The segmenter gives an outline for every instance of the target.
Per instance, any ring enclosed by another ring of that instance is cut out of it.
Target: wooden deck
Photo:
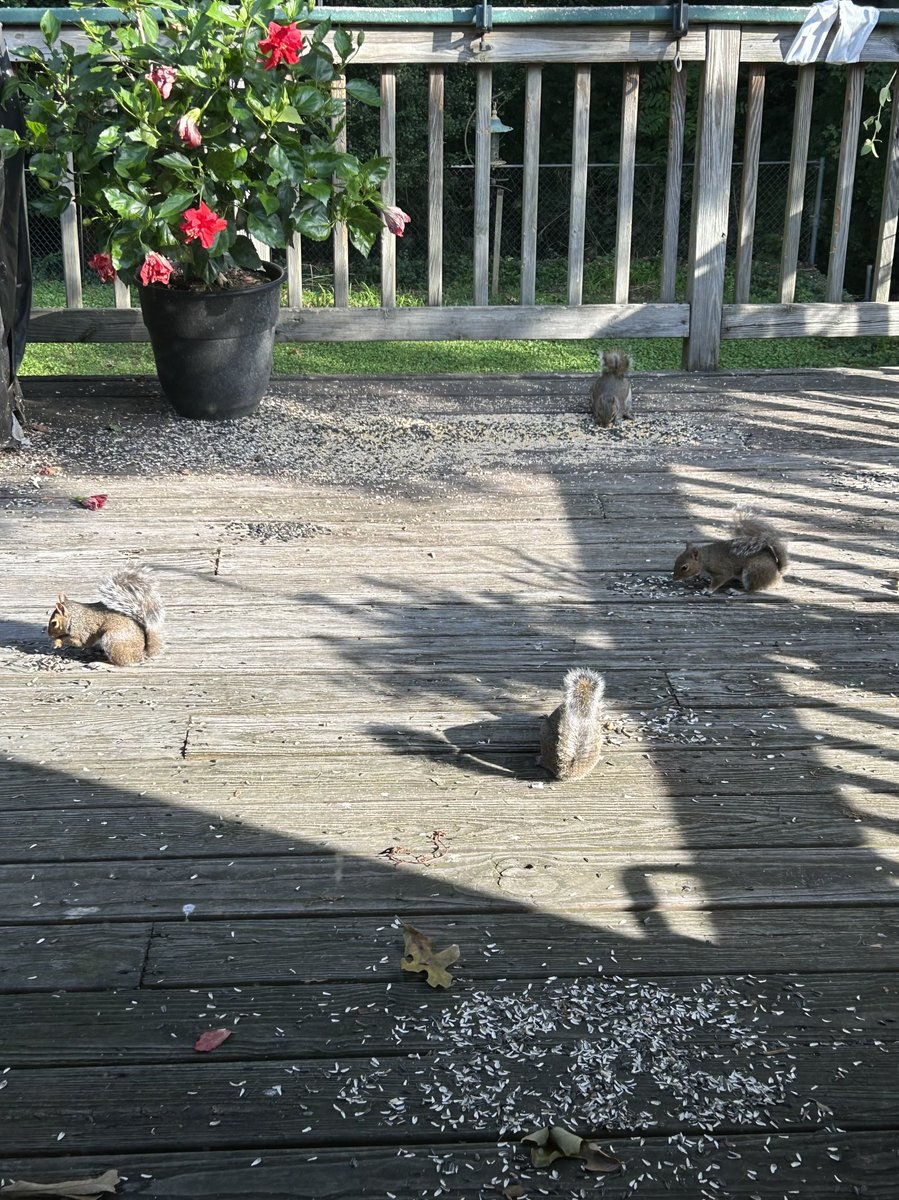
[[[0,1176],[48,1181],[120,1170],[119,1194],[155,1197],[399,1197],[672,1197],[894,1197],[897,1191],[899,927],[899,595],[888,574],[899,567],[899,371],[643,378],[634,386],[639,417],[622,437],[590,429],[583,378],[279,381],[261,419],[224,432],[175,422],[144,384],[28,381],[33,447],[6,457],[0,521],[3,786],[0,798]],[[169,611],[169,647],[150,665],[121,671],[50,653],[42,631],[58,590],[89,600],[99,576],[137,556],[155,566]],[[685,537],[723,533],[735,503],[754,505],[789,535],[794,563],[783,589],[766,597],[705,596],[668,579]],[[607,676],[609,743],[601,768],[580,784],[553,785],[536,764],[537,718],[556,704],[565,669],[593,665]],[[536,1171],[516,1139],[554,1118],[622,1158],[623,1175],[592,1177],[575,1161]],[[401,971],[401,918],[462,951],[453,988],[444,993]],[[211,1055],[192,1050],[200,1032],[223,1026],[234,1033]],[[103,512],[84,512],[72,496],[108,492]]]

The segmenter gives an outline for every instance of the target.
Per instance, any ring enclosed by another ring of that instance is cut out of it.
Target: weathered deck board
[[[223,1196],[263,1195],[278,1200],[355,1200],[360,1197],[382,1200],[388,1191],[399,1200],[418,1200],[435,1196],[438,1189],[455,1200],[478,1200],[520,1180],[549,1192],[547,1177],[532,1170],[528,1156],[513,1140],[502,1154],[494,1143],[435,1143],[403,1149],[354,1147],[349,1157],[346,1149],[285,1150],[267,1148],[262,1155],[246,1150],[65,1157],[52,1159],[16,1157],[3,1164],[8,1175],[19,1178],[70,1179],[115,1167],[128,1179],[127,1193],[160,1200],[186,1195],[199,1200],[222,1200]],[[844,1133],[802,1130],[790,1134],[723,1136],[699,1148],[691,1142],[689,1169],[664,1137],[612,1140],[607,1149],[637,1167],[631,1176],[604,1178],[602,1195],[619,1198],[631,1194],[626,1185],[644,1171],[638,1194],[650,1200],[697,1200],[697,1168],[738,1200],[782,1200],[785,1187],[818,1200],[841,1200],[852,1192],[877,1200],[893,1200],[895,1193],[895,1134],[891,1131]],[[597,1187],[577,1164],[562,1164],[551,1196],[587,1196]]]
[[[28,381],[31,417],[50,429],[10,465],[0,493],[0,710],[0,1020],[7,1112],[0,1174],[47,1180],[119,1165],[125,1194],[315,1196],[484,1197],[515,1183],[572,1200],[590,1183],[579,1167],[537,1176],[517,1149],[497,1151],[497,1114],[443,1129],[414,1086],[430,1069],[434,1045],[420,1028],[397,1040],[397,1027],[424,1014],[447,1021],[481,990],[502,1006],[599,972],[687,997],[712,976],[750,1009],[764,998],[765,1076],[796,1067],[782,1102],[709,1150],[695,1146],[702,1122],[679,1104],[614,1122],[627,1172],[602,1184],[608,1196],[843,1197],[853,1188],[883,1200],[895,1192],[895,992],[899,969],[899,630],[896,620],[899,371],[637,377],[638,423],[618,435],[597,434],[586,419],[589,376],[274,381],[266,419],[239,445],[230,432],[197,430],[207,452],[177,467],[194,433],[171,418],[148,381]],[[154,566],[169,612],[168,648],[155,662],[123,671],[48,652],[44,623],[57,590],[89,599],[100,576],[138,557]],[[687,538],[721,536],[736,505],[763,511],[789,538],[793,563],[783,588],[767,597],[706,596],[670,583],[673,560]],[[566,668],[593,662],[607,675],[607,748],[594,775],[566,786],[549,780],[536,761],[538,718],[558,701]],[[444,996],[401,972],[397,915],[462,948],[454,990]],[[385,1126],[375,1105],[356,1120],[333,1111],[341,1086],[380,1055],[386,1095],[406,1096],[407,1115]],[[700,1023],[688,1060],[745,1068],[743,1048],[713,1019]],[[548,1072],[512,1072],[538,1087],[569,1060],[576,1040],[607,1048],[602,1033],[571,1030]],[[291,438],[298,421],[326,448],[286,461],[266,425]],[[208,1058],[190,1049],[201,1028],[236,1022],[233,1038]],[[143,472],[141,447],[169,446],[174,471]],[[103,489],[111,500],[100,514],[77,509],[71,497]],[[678,1128],[693,1138],[686,1154],[659,1133]],[[637,1070],[634,1094],[648,1103],[654,1084]],[[377,463],[357,454],[371,432]]]

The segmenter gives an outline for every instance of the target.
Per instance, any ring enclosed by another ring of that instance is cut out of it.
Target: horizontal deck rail
[[[303,305],[303,248],[298,238],[287,254],[288,299],[279,330],[280,340],[396,340],[683,337],[686,368],[705,369],[717,366],[722,339],[899,334],[899,304],[889,301],[899,208],[899,140],[895,118],[884,146],[886,165],[878,241],[872,252],[871,301],[843,300],[850,219],[861,130],[861,100],[866,64],[899,64],[899,10],[882,10],[857,67],[787,66],[784,58],[806,8],[692,5],[690,30],[678,40],[672,35],[670,5],[609,8],[492,8],[486,30],[483,6],[433,9],[319,8],[312,19],[330,17],[367,35],[352,64],[379,68],[382,81],[381,151],[394,152],[399,66],[419,66],[428,73],[428,208],[414,217],[428,232],[427,305],[397,306],[396,244],[386,237],[382,251],[379,308],[351,306],[350,259],[344,238],[334,238],[332,306]],[[571,65],[573,97],[566,304],[537,304],[539,151],[543,68],[554,63]],[[642,68],[655,62],[672,64],[664,227],[657,299],[634,304],[631,284],[635,154]],[[611,64],[620,65],[622,102],[612,303],[591,303],[584,290],[592,70]],[[790,71],[798,81],[777,303],[749,303],[767,71]],[[826,287],[821,303],[795,302],[807,167],[820,151],[809,145],[817,78],[835,70],[845,76],[846,97],[839,162],[828,177],[833,213]],[[443,120],[446,94],[458,71],[475,71],[477,96],[473,121],[472,304],[444,305],[445,191]],[[493,67],[517,64],[527,76],[520,122],[523,134],[520,304],[488,303],[497,281],[502,195],[491,159],[489,128],[493,96]],[[147,335],[125,287],[116,289],[116,309],[82,309],[78,217],[74,202],[61,232],[68,307],[34,311],[30,337],[39,341],[142,341]],[[685,300],[677,298],[687,87],[679,67],[701,66]],[[9,9],[1,14],[9,49],[43,45],[35,10]],[[112,9],[54,10],[76,46],[83,35],[69,24],[83,17],[115,23],[122,16]],[[725,294],[728,225],[736,229],[736,283],[733,296]],[[744,128],[738,128],[737,91],[741,71],[749,78]],[[740,195],[733,194],[734,160],[742,160]],[[386,201],[393,201],[394,177],[384,182]]]

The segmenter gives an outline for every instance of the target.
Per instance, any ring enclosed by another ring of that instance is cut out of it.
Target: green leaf
[[[371,83],[362,79],[354,79],[347,82],[347,93],[354,98],[373,107],[381,107],[382,102],[379,90]]]
[[[279,216],[274,213],[262,216],[250,212],[248,219],[248,230],[251,235],[264,244],[274,248],[280,248],[285,246],[286,240],[282,223]]]
[[[338,55],[342,60],[346,60],[351,54],[353,50],[353,46],[352,39],[345,29],[339,27],[335,32],[333,41],[335,50]]]
[[[871,139],[867,139],[864,143],[861,150],[861,156],[869,155],[873,155],[875,158],[878,157],[874,143]]]
[[[283,123],[301,125],[304,123],[301,115],[292,104],[288,104],[281,109],[275,119],[275,123]]]
[[[236,265],[251,270],[260,269],[262,262],[254,245],[250,239],[242,235],[237,235],[230,249],[230,253]]]
[[[0,152],[7,154],[13,154],[19,149],[20,143],[19,135],[13,130],[5,128],[0,128]]]
[[[878,101],[881,107],[882,107],[889,103],[891,98],[891,84],[887,83],[879,92]]]
[[[62,174],[60,161],[56,156],[44,153],[32,155],[29,164],[29,169],[36,177],[54,184],[59,182]]]
[[[323,179],[307,182],[302,185],[302,190],[307,194],[324,204],[326,204],[330,201],[332,193],[332,185]]]
[[[243,29],[243,24],[239,18],[235,16],[231,8],[217,0],[213,0],[213,3],[209,4],[205,10],[207,16],[213,20],[232,28],[239,29]]]
[[[159,157],[156,161],[159,165],[168,167],[181,177],[193,179],[196,177],[196,169],[194,164],[184,155],[177,151],[168,153]]]
[[[52,46],[58,39],[61,27],[60,21],[49,8],[44,13],[40,21],[40,28],[48,45]]]
[[[299,110],[299,114],[308,115],[318,114],[329,103],[330,97],[323,94],[319,88],[309,84],[303,84],[291,89],[291,98],[295,109]],[[302,123],[301,116],[298,123]]]
[[[146,203],[116,187],[109,187],[102,190],[102,195],[115,213],[125,219],[135,219],[145,215],[147,207]]]
[[[96,146],[98,150],[106,152],[116,149],[120,143],[122,138],[122,130],[117,126],[109,126],[103,130],[97,137]]]
[[[282,146],[274,144],[269,151],[267,158],[268,164],[281,176],[295,183],[301,182],[302,171],[296,167]]]
[[[167,221],[181,214],[194,203],[196,197],[194,192],[180,190],[172,193],[163,200],[162,204],[154,209],[154,214],[157,219]]]
[[[300,233],[316,241],[324,241],[330,236],[332,225],[327,212],[323,205],[317,203],[297,216],[297,226]]]
[[[143,33],[143,40],[147,45],[154,46],[158,44],[160,31],[159,26],[155,18],[147,7],[141,7],[139,18]]]
[[[362,165],[360,173],[364,176],[369,185],[375,186],[380,184],[388,177],[391,166],[391,159],[388,157],[378,157],[368,161]]]

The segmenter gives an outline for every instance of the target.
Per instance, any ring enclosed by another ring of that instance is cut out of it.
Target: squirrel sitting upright
[[[83,603],[69,600],[64,593],[60,593],[48,626],[48,634],[57,649],[62,646],[90,647],[98,646],[110,663],[117,666],[134,665],[158,653],[163,645],[164,612],[156,585],[146,568],[134,568],[106,578],[98,588],[99,602]]]
[[[543,717],[541,725],[541,747],[542,765],[561,781],[575,780],[587,775],[596,765],[601,754],[603,741],[602,720],[602,704],[605,686],[603,677],[597,672],[588,668],[572,668],[564,678],[564,702],[548,717]]]
[[[593,383],[591,393],[594,419],[602,428],[609,428],[617,421],[631,416],[632,387],[628,375],[631,364],[629,356],[617,350],[602,353],[602,373]]]
[[[674,579],[686,579],[701,574],[710,580],[708,592],[714,592],[733,580],[739,581],[748,593],[775,587],[780,581],[789,563],[786,544],[768,522],[751,515],[738,513],[734,522],[732,538],[701,544],[687,543],[685,550],[677,557],[674,570]]]

